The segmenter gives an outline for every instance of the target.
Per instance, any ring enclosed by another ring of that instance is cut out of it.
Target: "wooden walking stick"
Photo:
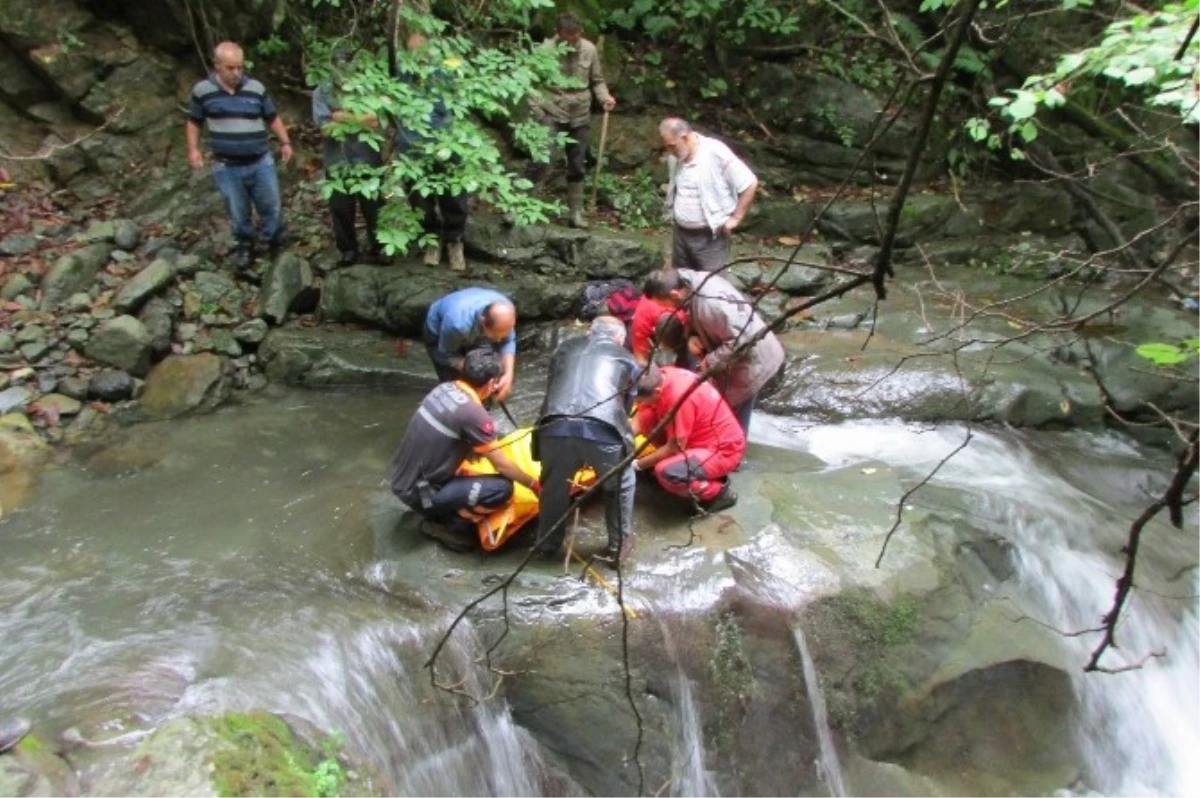
[[[590,205],[591,210],[594,214],[597,204],[599,180],[602,168],[610,113],[606,108],[603,113],[600,142],[596,168],[593,180],[593,187]]]

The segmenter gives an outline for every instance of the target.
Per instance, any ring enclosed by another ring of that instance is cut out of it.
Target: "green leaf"
[[[1166,343],[1154,342],[1140,345],[1134,350],[1138,355],[1151,361],[1158,365],[1175,365],[1188,359],[1190,354],[1179,347]]]
[[[1036,114],[1037,106],[1035,97],[1032,93],[1025,91],[1018,91],[1014,99],[1005,110],[1005,113],[1015,120],[1020,121],[1031,118]]]

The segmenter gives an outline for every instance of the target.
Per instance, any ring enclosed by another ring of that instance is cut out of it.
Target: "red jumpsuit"
[[[689,395],[665,429],[667,441],[676,441],[682,451],[656,463],[654,469],[655,478],[663,488],[674,495],[708,501],[720,492],[726,476],[734,470],[742,460],[746,445],[745,434],[728,404],[712,384],[706,382]],[[697,380],[696,375],[686,370],[673,367],[660,367],[664,385],[657,399],[650,402],[642,401],[638,408],[637,427],[647,434]]]

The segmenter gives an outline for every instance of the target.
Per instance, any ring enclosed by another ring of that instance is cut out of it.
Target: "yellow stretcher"
[[[526,524],[537,516],[539,511],[539,500],[537,495],[523,485],[515,484],[512,498],[509,504],[478,522],[477,527],[481,547],[486,551],[495,551]],[[499,449],[524,472],[540,478],[541,466],[532,456],[532,428],[521,428],[501,438],[497,443]],[[458,473],[465,476],[495,475],[496,471],[490,460],[481,456],[473,460],[467,460],[460,467]],[[574,480],[573,491],[582,491],[594,483],[598,477],[593,469],[586,468],[577,472]],[[652,451],[652,447],[647,447],[642,454]],[[639,446],[642,440],[640,436],[637,442]]]

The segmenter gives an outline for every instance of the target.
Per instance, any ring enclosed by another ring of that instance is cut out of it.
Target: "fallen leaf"
[[[788,236],[782,236],[777,239],[778,243],[784,246],[796,247],[800,245],[801,241],[798,237]]]

